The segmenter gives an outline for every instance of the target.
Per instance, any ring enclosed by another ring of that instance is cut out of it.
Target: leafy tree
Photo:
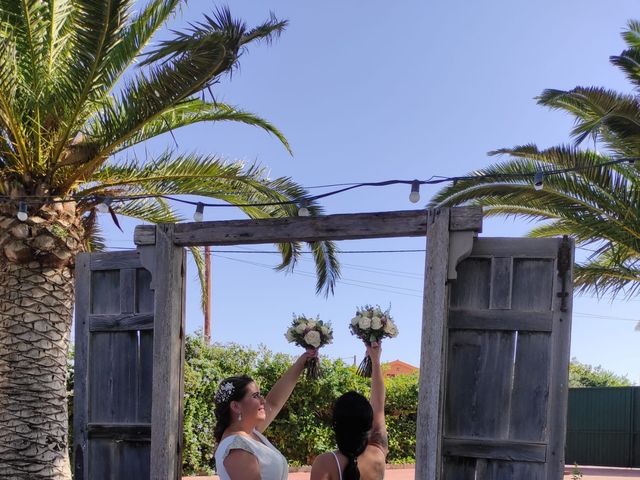
[[[570,114],[576,122],[572,132],[573,144],[541,149],[535,143],[492,151],[489,155],[506,155],[507,159],[477,171],[438,192],[431,201],[430,206],[450,206],[469,203],[483,206],[485,214],[491,216],[512,216],[530,220],[546,221],[531,230],[529,235],[535,237],[571,235],[580,246],[592,245],[594,252],[588,259],[575,265],[575,283],[580,290],[616,295],[623,291],[630,295],[637,293],[640,283],[640,191],[639,162],[633,162],[640,158],[640,106],[637,95],[640,84],[640,22],[630,21],[623,35],[627,48],[619,55],[611,57],[611,63],[621,69],[636,91],[631,93],[620,93],[600,87],[577,87],[571,90],[545,90],[538,99],[538,104]],[[544,189],[538,191],[533,188],[534,174],[556,169],[578,169],[571,172],[544,176]],[[604,166],[605,162],[623,159],[631,161]],[[592,140],[597,149],[583,146],[587,140]]]
[[[268,179],[263,168],[224,161],[214,155],[168,151],[146,162],[136,159],[132,147],[164,133],[199,122],[233,121],[256,126],[276,136],[288,150],[289,146],[281,133],[266,120],[232,106],[205,99],[215,84],[236,67],[241,53],[251,43],[271,40],[282,32],[287,23],[273,17],[251,30],[223,9],[150,48],[151,38],[185,2],[181,0],[38,0],[0,0],[0,379],[0,470],[5,478],[70,479],[67,445],[66,366],[73,302],[73,264],[76,253],[103,248],[95,207],[106,199],[116,199],[110,207],[112,213],[151,222],[177,222],[181,218],[159,194],[191,194],[214,197],[239,206],[251,218],[269,218],[296,215],[294,204],[267,205],[274,202],[296,201],[308,193],[289,178]],[[326,241],[309,244],[316,257],[319,290],[331,291],[338,272],[334,245]],[[281,269],[291,267],[302,249],[299,244],[283,244]],[[321,212],[315,203],[310,208],[312,215]],[[27,208],[28,220],[16,218]]]
[[[570,362],[569,371],[569,387],[614,387],[631,386],[632,384],[629,379],[625,376],[618,375],[599,366],[594,367],[590,365],[579,362],[575,358]]]

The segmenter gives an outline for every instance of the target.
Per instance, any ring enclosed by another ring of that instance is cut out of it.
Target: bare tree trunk
[[[56,268],[41,267],[37,262],[19,265],[3,261],[0,265],[0,479],[45,479],[66,480],[71,478],[67,446],[68,419],[66,390],[67,358],[72,317],[73,295],[72,269],[68,267]]]

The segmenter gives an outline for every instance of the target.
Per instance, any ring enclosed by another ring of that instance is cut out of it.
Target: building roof
[[[383,371],[385,377],[395,377],[395,376],[411,374],[419,371],[420,370],[416,367],[400,360],[394,360],[383,365]]]

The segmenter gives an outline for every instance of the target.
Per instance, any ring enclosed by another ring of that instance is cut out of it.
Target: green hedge
[[[213,436],[215,421],[213,410],[213,396],[219,380],[229,375],[244,374],[252,376],[258,383],[263,391],[267,391],[293,361],[292,357],[282,354],[275,354],[264,347],[254,350],[235,344],[215,344],[207,347],[198,336],[188,336],[186,343],[185,382],[183,474],[208,474],[213,472],[215,444]],[[339,360],[333,361],[322,359],[323,378],[315,381],[301,379],[286,405],[265,433],[269,439],[287,458],[291,466],[310,464],[316,455],[335,448],[331,426],[331,409],[334,399],[346,391],[355,390],[369,396],[369,380],[358,376],[354,368]],[[418,387],[417,374],[387,379],[387,427],[389,431],[390,449],[388,461],[398,463],[413,462],[415,449],[415,435]]]

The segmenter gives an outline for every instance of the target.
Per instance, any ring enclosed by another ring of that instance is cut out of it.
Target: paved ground
[[[616,469],[601,467],[581,467],[580,469],[583,474],[583,480],[613,480],[621,478],[640,478],[640,469]],[[565,479],[571,479],[571,474],[565,475]],[[572,468],[567,467],[565,471],[570,472]]]
[[[582,480],[616,480],[622,478],[635,478],[640,479],[640,469],[617,469],[598,467],[580,467],[583,474]],[[401,469],[387,469],[385,476],[385,480],[414,480],[415,474],[414,469],[410,468],[405,468]],[[309,480],[309,472],[289,473],[289,480]],[[211,477],[183,477],[183,480],[218,480],[217,476]],[[571,467],[567,467],[566,470],[565,480],[571,480]]]

